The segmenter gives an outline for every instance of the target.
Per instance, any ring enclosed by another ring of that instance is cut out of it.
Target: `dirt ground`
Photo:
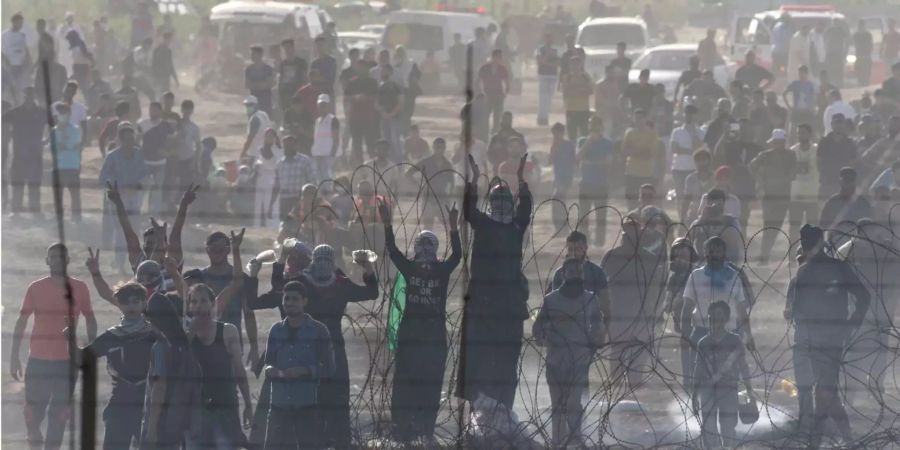
[[[633,447],[668,445],[679,447],[697,435],[698,425],[687,412],[683,391],[675,376],[681,372],[677,337],[672,333],[671,319],[666,316],[645,383],[633,391],[609,385],[604,362],[598,361],[593,371],[585,430],[590,440],[596,442],[601,422],[605,443]],[[764,267],[749,267],[758,298],[752,317],[758,360],[751,363],[756,388],[767,392],[760,420],[752,427],[740,426],[739,431],[753,448],[798,446],[782,439],[785,422],[797,413],[797,401],[781,390],[781,379],[793,379],[790,346],[791,334],[782,316],[784,293],[792,268],[785,261]],[[8,376],[10,336],[28,283],[47,274],[43,256],[47,245],[58,239],[54,221],[50,215],[46,220],[4,217],[2,224],[2,427],[2,445],[7,448],[25,448],[25,433],[22,410],[24,385]],[[383,335],[386,308],[383,299],[352,306],[345,321],[353,400],[363,431],[387,422],[390,385],[381,376],[387,369]],[[240,150],[246,123],[240,95],[213,93],[198,95],[187,85],[177,91],[178,100],[192,97],[197,104],[196,120],[204,134],[218,138],[217,162],[234,158]],[[65,233],[72,255],[71,273],[77,278],[90,282],[84,264],[88,247],[99,245],[101,192],[95,182],[102,161],[95,146],[85,150],[82,176],[85,212],[83,224],[66,221]],[[539,293],[564,250],[564,233],[554,233],[548,203],[536,209],[525,259],[525,271],[531,283],[530,308],[540,306]],[[550,404],[538,349],[526,343],[523,356],[516,410],[519,419],[533,422],[528,430],[549,432],[547,417]],[[420,99],[416,117],[424,138],[446,137],[451,150],[457,140],[460,97],[429,97]],[[516,112],[515,126],[525,134],[531,151],[547,152],[550,136],[547,129],[536,127],[536,80],[526,79],[522,95],[508,99],[508,109]],[[204,266],[203,239],[211,230],[229,230],[234,224],[204,223],[190,217],[184,233],[185,268]],[[865,397],[851,413],[855,432],[861,437],[892,423],[895,419]],[[243,251],[244,261],[270,246],[276,230],[249,228]],[[118,323],[118,311],[98,297],[91,287],[97,319],[101,330]],[[439,438],[450,439],[457,433],[454,417],[457,401],[450,396],[439,422]],[[448,329],[455,340],[463,286],[458,277],[450,293]],[[260,347],[264,346],[268,328],[279,318],[274,310],[257,313]],[[100,404],[104,406],[109,395],[109,379],[101,362]],[[110,270],[111,252],[103,252],[102,266],[110,283],[124,278]],[[555,97],[551,122],[563,120],[561,98]],[[407,223],[398,235],[403,243],[412,238],[416,226]],[[43,189],[44,214],[52,212],[50,188]],[[598,262],[611,243],[605,248],[590,248],[589,258]],[[750,231],[760,230],[761,218],[757,209],[750,221]],[[536,190],[537,204],[550,193],[546,184]],[[268,288],[269,269],[262,270],[260,292]],[[777,244],[775,254],[787,254],[787,246],[783,237]],[[261,383],[251,375],[251,389],[256,397]],[[888,381],[888,394],[896,398],[898,386]],[[612,202],[613,206],[624,209],[620,194]],[[400,210],[411,208],[409,197],[402,200]],[[442,248],[446,245],[445,230],[439,226]],[[448,366],[455,365],[456,339]],[[606,236],[617,236],[618,230],[611,225]],[[674,204],[665,204],[670,214],[675,214]],[[80,340],[84,345],[84,326],[80,325]],[[754,240],[749,244],[752,252],[760,245]],[[133,222],[146,227],[146,217]],[[523,324],[529,336],[532,321]],[[450,370],[444,384],[449,387]],[[382,276],[383,291],[388,287]]]

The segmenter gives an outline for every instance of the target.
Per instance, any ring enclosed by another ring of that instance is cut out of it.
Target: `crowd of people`
[[[156,28],[146,4],[133,13],[129,48],[122,59],[104,18],[96,20],[89,40],[70,13],[54,36],[43,18],[36,21],[37,39],[32,42],[18,13],[3,36],[3,202],[15,220],[41,214],[45,147],[51,150],[58,187],[71,195],[65,210],[75,224],[84,220],[81,198],[82,154],[96,142],[103,160],[96,183],[103,190],[101,234],[86,263],[96,294],[121,312],[121,322],[99,335],[87,284],[68,275],[69,248],[61,242],[47,248],[48,276],[29,285],[12,338],[11,377],[24,380],[25,418],[30,448],[59,448],[69,415],[71,364],[106,357],[113,389],[104,413],[104,448],[307,448],[354,446],[348,357],[341,323],[349,304],[377,300],[383,287],[401,278],[406,285],[391,380],[391,436],[401,442],[433,445],[448,365],[448,298],[459,263],[468,264],[454,394],[470,403],[474,422],[510,415],[515,404],[524,341],[542,346],[552,406],[549,446],[582,445],[589,372],[600,356],[607,363],[609,383],[637,391],[646,383],[663,317],[670,316],[679,340],[681,388],[703,429],[697,447],[737,446],[736,422],[760,401],[746,356],[757,351],[752,317],[761,286],[748,274],[748,263],[767,267],[785,240],[788,265],[799,264],[787,291],[783,317],[794,325],[793,364],[799,400],[798,430],[810,446],[819,447],[830,418],[847,444],[854,440],[840,385],[846,359],[854,358],[854,391],[882,401],[894,312],[900,288],[891,278],[900,266],[894,208],[900,201],[900,52],[896,29],[885,34],[883,54],[893,73],[872,95],[853,102],[842,99],[843,67],[797,53],[818,48],[808,29],[791,30],[787,14],[775,28],[776,65],[765,69],[749,51],[727,87],[716,81],[710,62],[719,59],[714,30],[703,39],[671,96],[644,71],[630,83],[631,60],[623,42],[599,81],[585,71],[585,52],[570,35],[561,54],[549,34],[534,55],[538,125],[553,139],[541,158],[506,106],[513,82],[508,45],[483,28],[469,44],[456,38],[449,65],[460,81],[468,79],[460,61],[473,60],[453,153],[442,136],[428,142],[415,118],[417,97],[428,94],[429,63],[412,61],[403,47],[338,55],[334,23],[313,41],[312,55],[301,54],[288,36],[267,57],[265,43],[251,47],[243,76],[247,130],[237,160],[216,162],[217,140],[192,119],[202,102],[176,96],[184,67],[175,53],[178,35],[168,20]],[[553,229],[565,237],[565,259],[550,279],[528,336],[523,325],[532,315],[523,262],[537,203],[550,201]],[[240,232],[209,232],[204,242],[208,265],[186,268],[182,234],[189,217],[209,224],[231,221]],[[245,226],[276,234],[277,254],[241,262]],[[413,196],[417,231],[409,257],[397,243],[395,212],[404,210]],[[262,347],[255,311],[277,309],[282,319],[272,325]],[[611,204],[625,208],[612,245],[606,245]],[[67,346],[82,315],[90,344],[80,349]],[[449,250],[443,260],[434,226],[448,226]],[[518,448],[527,444],[499,429],[484,434]],[[260,293],[259,278],[265,262],[272,262],[271,289]],[[32,315],[30,354],[24,370],[19,353]],[[258,396],[252,393],[245,363],[264,382]],[[391,261],[384,277],[364,248]],[[607,250],[599,264],[587,258],[590,244]],[[856,76],[867,82],[869,67],[857,59]],[[214,35],[205,19],[198,40]],[[109,284],[110,269],[126,281]],[[138,225],[142,214],[151,217],[149,228]],[[757,208],[763,227],[751,228]],[[564,111],[551,107],[560,92]],[[111,77],[121,78],[121,90],[111,88]],[[760,247],[747,243],[760,231]],[[854,34],[858,51],[867,41]]]

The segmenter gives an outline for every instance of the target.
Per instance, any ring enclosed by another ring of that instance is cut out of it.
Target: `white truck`
[[[821,23],[831,23],[834,19],[846,25],[851,35],[857,28],[857,21],[851,21],[831,5],[785,5],[778,9],[765,11],[750,15],[738,15],[733,18],[726,45],[727,54],[735,61],[741,61],[746,53],[752,49],[757,56],[757,63],[769,68],[772,63],[773,29],[779,18],[788,13],[796,31],[805,26],[812,28]],[[864,17],[860,18],[873,36],[873,62],[871,83],[879,83],[889,76],[888,65],[882,59],[880,53],[882,39],[887,30],[887,17]],[[852,71],[852,65],[855,60],[855,49],[851,46],[847,59],[848,71]]]

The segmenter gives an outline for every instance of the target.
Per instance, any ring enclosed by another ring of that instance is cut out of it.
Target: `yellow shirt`
[[[651,128],[647,128],[643,131],[636,128],[631,128],[626,131],[623,140],[623,150],[626,156],[625,171],[625,176],[648,177],[655,177],[655,158],[659,139],[655,130]]]
[[[566,111],[579,112],[590,111],[590,97],[593,92],[593,82],[589,75],[585,73],[579,74],[572,74],[565,76],[562,84],[563,98]]]

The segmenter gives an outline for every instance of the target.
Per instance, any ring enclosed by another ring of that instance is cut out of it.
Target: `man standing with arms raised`
[[[523,239],[531,220],[532,196],[523,176],[527,153],[521,158],[517,172],[518,184],[518,203],[514,202],[513,194],[504,182],[492,183],[488,196],[489,207],[487,214],[477,209],[477,182],[480,176],[479,168],[470,154],[473,178],[467,181],[463,206],[464,217],[473,229],[471,277],[467,290],[463,328],[463,343],[457,395],[471,402],[474,408],[478,408],[479,399],[486,397],[512,410],[518,378],[518,365],[523,335],[522,323],[528,316],[527,306],[528,290],[527,281],[521,271]]]

